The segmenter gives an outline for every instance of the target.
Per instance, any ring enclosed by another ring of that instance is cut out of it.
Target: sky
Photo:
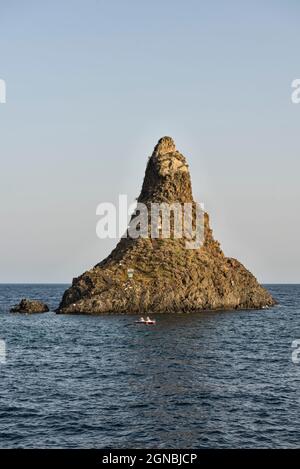
[[[0,0],[0,78],[6,82],[6,104],[0,104],[0,283],[69,282],[109,254],[118,240],[101,240],[96,235],[96,206],[102,202],[118,202],[118,194],[127,194],[130,203],[139,195],[147,160],[159,138],[165,135],[173,136],[179,151],[186,156],[190,166],[194,196],[209,211],[212,228],[226,255],[238,259],[264,283],[300,283],[300,221],[298,205],[300,198],[300,106],[291,102],[291,82],[300,76],[299,44],[300,38],[299,18],[300,4],[298,0],[277,1],[169,0],[54,0],[50,2],[11,0]]]

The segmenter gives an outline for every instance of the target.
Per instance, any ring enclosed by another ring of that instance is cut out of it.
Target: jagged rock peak
[[[160,139],[156,145],[147,165],[141,193],[138,199],[139,202],[193,202],[190,174],[188,165],[186,159],[176,148],[174,141],[171,137],[165,136]]]
[[[153,154],[154,155],[159,155],[157,154],[163,155],[169,153],[177,152],[176,151],[176,146],[174,141],[171,137],[167,136],[164,136],[159,140],[154,149]]]

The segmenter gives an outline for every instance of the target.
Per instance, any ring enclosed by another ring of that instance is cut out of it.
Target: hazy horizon
[[[297,56],[300,33],[298,24],[300,4],[293,0],[283,3],[275,0],[262,2],[215,1],[208,2],[188,1],[144,2],[57,0],[47,4],[32,0],[23,3],[16,1],[0,4],[0,78],[6,81],[7,103],[0,105],[0,199],[1,240],[0,247],[0,283],[68,283],[108,255],[118,240],[99,240],[96,235],[96,207],[101,202],[117,202],[119,194],[127,194],[131,202],[139,195],[148,157],[160,137],[168,135],[174,138],[178,150],[185,155],[190,167],[194,197],[206,206],[215,238],[220,242],[225,255],[239,259],[263,284],[300,283],[300,250],[296,247],[300,234],[300,224],[296,201],[300,199],[299,174],[300,170],[299,149],[300,106],[291,103],[291,84],[300,74]]]

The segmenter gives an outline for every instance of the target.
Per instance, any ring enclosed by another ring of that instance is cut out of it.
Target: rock
[[[72,285],[64,294],[57,313],[84,313],[88,314],[111,313],[164,313],[187,312],[222,309],[258,309],[275,304],[275,301],[267,290],[260,286],[254,276],[237,260],[225,257],[218,242],[214,238],[209,223],[209,215],[204,213],[204,244],[196,249],[186,249],[186,239],[177,239],[173,236],[167,239],[150,237],[122,238],[109,256],[93,268],[74,279]],[[176,148],[173,140],[169,136],[159,140],[148,162],[141,193],[137,201],[143,203],[149,208],[151,203],[190,203],[194,206],[190,175],[186,159]],[[127,276],[131,268],[134,273],[131,279]],[[130,221],[135,221],[135,213]]]
[[[48,312],[49,310],[48,306],[45,304],[41,302],[36,300],[22,299],[19,304],[11,308],[10,312],[15,313],[30,313],[28,314],[39,313]]]

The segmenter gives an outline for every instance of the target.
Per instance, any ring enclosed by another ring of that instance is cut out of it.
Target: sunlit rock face
[[[237,260],[225,257],[218,242],[214,238],[209,223],[209,215],[204,213],[204,240],[198,249],[187,249],[184,237],[177,239],[173,236],[168,239],[147,237],[129,238],[122,238],[109,256],[94,267],[73,280],[72,286],[65,292],[57,313],[81,313],[90,314],[113,313],[131,314],[156,313],[190,313],[203,310],[264,308],[272,305],[276,302],[265,289],[259,285],[254,276]],[[138,202],[150,207],[152,203],[174,203],[195,205],[192,193],[191,179],[186,158],[177,150],[172,137],[163,137],[158,142],[147,164],[144,180]]]

